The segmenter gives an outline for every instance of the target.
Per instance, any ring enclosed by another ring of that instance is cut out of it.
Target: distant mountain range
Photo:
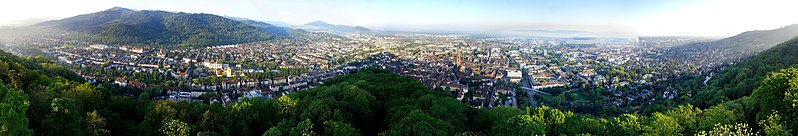
[[[228,18],[247,24],[257,28],[267,33],[277,36],[285,38],[294,38],[294,37],[303,35],[308,33],[309,32],[301,29],[293,29],[295,28],[277,26],[272,24],[261,21],[252,20],[244,18],[228,17]]]
[[[304,29],[305,30],[317,32],[324,32],[339,33],[337,34],[344,33],[366,32],[371,31],[371,30],[367,28],[359,26],[336,25],[335,25],[320,21],[315,21],[302,25],[298,26],[294,26],[294,28]]]
[[[242,22],[211,14],[178,13],[162,11],[156,11],[146,10],[140,11],[117,7],[111,9],[94,13],[76,16],[64,19],[44,22],[34,25],[34,27],[43,28],[51,28],[85,33],[91,35],[91,40],[109,43],[117,43],[121,44],[130,43],[165,44],[174,44],[188,46],[204,46],[232,44],[267,40],[272,38],[272,35],[254,26]]]
[[[71,17],[59,20],[52,20],[32,25],[32,28],[70,31],[86,34],[81,40],[113,44],[151,44],[193,46],[197,47],[263,41],[278,37],[283,38],[293,38],[297,37],[312,38],[309,34],[313,32],[326,32],[337,34],[371,31],[367,28],[356,26],[334,25],[318,21],[296,26],[285,23],[271,21],[279,25],[274,25],[266,22],[234,17],[225,17],[211,14],[174,12],[151,10],[133,10],[119,7],[115,7],[110,9],[98,12]]]

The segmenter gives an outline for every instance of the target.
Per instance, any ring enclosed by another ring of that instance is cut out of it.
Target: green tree
[[[169,136],[188,136],[190,132],[190,128],[188,124],[179,120],[171,119],[167,119],[162,122],[164,123],[160,129],[159,129],[164,135]]]
[[[712,128],[717,124],[731,124],[735,122],[736,121],[736,117],[733,111],[728,110],[721,106],[715,106],[711,108],[704,110],[699,124],[699,128],[702,130],[707,130]]]
[[[0,135],[32,135],[32,130],[28,129],[28,120],[26,117],[26,112],[30,103],[27,100],[27,95],[22,92],[5,86],[0,83],[0,110],[0,130]]]
[[[51,111],[43,122],[45,132],[42,134],[49,135],[85,135],[84,131],[82,126],[83,120],[79,114],[75,105],[74,101],[68,98],[56,98],[52,100],[51,107]]]
[[[94,109],[98,109],[101,104],[103,99],[103,95],[100,89],[96,88],[97,87],[87,82],[82,84],[76,84],[67,91],[62,92],[62,96],[66,98],[70,98],[75,101],[78,109],[83,109],[89,111]]]
[[[144,120],[139,124],[138,129],[138,133],[141,133],[143,135],[157,135],[157,132],[151,130],[159,130],[165,123],[162,121],[167,121],[167,119],[175,119],[179,111],[175,108],[177,104],[176,101],[155,101],[153,105],[147,111],[144,116]]]
[[[751,128],[749,128],[747,124],[741,123],[737,123],[735,124],[731,124],[727,125],[717,124],[710,130],[698,132],[697,136],[749,136],[758,135],[754,132],[753,132]]]
[[[790,135],[790,130],[786,130],[788,129],[782,125],[782,119],[778,112],[775,112],[768,116],[767,120],[762,120],[758,123],[762,129],[765,134],[769,136],[786,136]]]
[[[764,119],[773,112],[776,111],[783,113],[789,113],[785,110],[789,108],[793,105],[784,104],[785,100],[785,95],[792,95],[798,92],[798,75],[798,69],[794,68],[790,68],[784,69],[771,73],[768,77],[764,79],[759,87],[753,91],[752,97],[756,100],[761,112],[757,113],[757,120],[762,120]]]
[[[475,119],[473,120],[475,121],[472,125],[474,131],[486,131],[490,130],[493,125],[497,122],[503,121],[507,119],[515,116],[521,114],[519,111],[512,107],[508,106],[499,106],[490,109],[484,110],[480,110],[476,111],[478,112]]]
[[[308,119],[305,120],[300,122],[299,122],[296,127],[292,128],[291,131],[291,135],[300,136],[313,136],[317,134],[313,131],[312,132],[313,126],[312,122]]]
[[[278,99],[280,107],[279,106],[280,111],[280,115],[281,114],[284,116],[291,116],[295,115],[296,111],[297,101],[295,100],[289,96],[283,96],[279,98]]]
[[[297,123],[291,120],[287,119],[284,119],[277,124],[277,125],[272,127],[262,135],[267,136],[280,136],[292,134],[291,132],[296,126],[297,128]],[[294,134],[292,135],[296,135],[298,134]]]
[[[258,121],[264,121],[262,120],[258,120],[258,115],[253,107],[253,104],[246,101],[243,102],[233,103],[230,109],[227,121],[228,120],[233,120],[231,128],[238,128],[230,135],[251,135],[250,132],[253,131],[250,127],[250,123]],[[259,126],[252,126],[255,127],[261,127]]]
[[[677,135],[683,130],[676,119],[657,112],[653,114],[649,122],[649,125],[648,130],[646,135]]]
[[[611,121],[606,121],[602,126],[599,131],[599,135],[640,135],[646,130],[650,130],[644,124],[644,117],[640,116],[636,114],[622,114],[621,116],[613,118]]]
[[[430,116],[426,114],[420,110],[414,110],[400,121],[391,125],[391,128],[387,131],[380,134],[381,135],[387,135],[391,136],[400,135],[448,135],[448,130],[450,130],[450,125],[445,121]]]
[[[545,123],[546,128],[548,133],[553,135],[566,134],[577,134],[576,132],[578,128],[567,128],[572,127],[580,125],[577,120],[571,120],[578,124],[564,124],[567,119],[572,119],[575,115],[571,112],[563,112],[557,109],[554,109],[546,106],[542,106],[534,109],[534,110],[527,108],[527,112],[533,119],[538,120]]]
[[[538,119],[534,119],[528,115],[518,115],[507,119],[495,125],[491,130],[492,135],[499,136],[518,136],[522,135],[526,136],[535,135],[546,135],[546,130],[545,123]]]
[[[95,136],[104,136],[109,134],[109,131],[105,129],[104,128],[106,124],[106,119],[98,115],[97,111],[95,110],[96,111],[86,113],[86,125],[87,123],[86,130],[90,135]]]
[[[703,111],[689,104],[685,105],[681,105],[676,108],[669,110],[664,114],[676,120],[680,127],[681,126],[684,131],[681,132],[686,135],[692,135],[697,133],[698,131],[698,126],[700,119],[701,115]]]
[[[266,132],[261,136],[280,136],[284,135],[282,131],[278,128],[277,127],[273,127],[271,128]]]
[[[324,123],[324,129],[325,135],[332,136],[360,136],[360,134],[359,129],[350,124],[340,122],[332,121],[327,121],[325,122]]]

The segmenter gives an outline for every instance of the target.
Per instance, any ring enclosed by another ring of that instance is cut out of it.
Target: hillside
[[[798,24],[792,24],[794,25],[786,26],[781,28],[770,30],[765,30],[749,31],[736,35],[732,37],[722,39],[715,42],[714,46],[722,46],[734,49],[741,50],[751,50],[755,52],[759,52],[770,48],[778,44],[793,38],[793,37],[798,36]]]
[[[701,107],[725,107],[733,111],[723,115],[732,120],[744,121],[755,130],[760,130],[768,135],[783,135],[794,134],[798,127],[798,113],[796,109],[798,104],[798,36],[787,41],[776,45],[769,49],[741,61],[723,69],[710,80],[707,86],[702,87],[700,91],[692,98],[691,103]]]
[[[162,11],[153,11],[147,10],[139,11],[116,7],[111,9],[94,13],[76,16],[59,20],[45,22],[34,25],[35,27],[44,28],[50,28],[81,32],[92,35],[91,40],[108,43],[129,44],[141,43],[142,44],[173,44],[187,46],[207,46],[239,43],[261,41],[271,39],[271,35],[253,26],[237,21],[223,17],[209,14],[177,13]]]
[[[798,24],[794,24],[792,25],[770,30],[765,30],[747,31],[734,36],[721,39],[716,41],[702,42],[697,42],[675,47],[674,49],[678,52],[697,52],[706,51],[706,49],[715,49],[728,50],[734,52],[748,54],[754,54],[768,49],[778,44],[788,40],[798,35]]]
[[[707,105],[713,105],[725,101],[734,100],[751,94],[754,89],[760,86],[760,82],[765,78],[767,74],[785,68],[798,66],[798,37],[779,44],[754,56],[746,58],[735,64],[721,71],[717,74],[709,81],[708,86],[703,88],[697,95],[693,103],[700,106]]]
[[[336,25],[335,25],[320,21],[315,21],[300,26],[296,26],[296,28],[317,32],[321,32],[342,33],[349,33],[362,32],[366,32],[371,31],[370,29],[359,26]]]

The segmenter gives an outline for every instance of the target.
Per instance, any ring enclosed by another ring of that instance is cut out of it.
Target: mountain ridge
[[[135,10],[119,7],[115,7],[107,10],[75,16],[63,19],[43,22],[32,26],[40,28],[59,29],[86,33],[91,35],[91,41],[107,43],[128,44],[160,44],[190,46],[208,46],[261,41],[271,39],[272,35],[253,26],[217,15],[202,13],[198,13],[170,12],[158,10]]]
[[[303,29],[309,31],[322,32],[343,33],[352,33],[363,32],[367,32],[371,31],[370,29],[360,26],[337,25],[331,24],[321,21],[312,21],[314,22],[310,22],[303,25],[295,26],[295,28]]]
[[[775,29],[767,30],[761,30],[747,31],[731,37],[722,39],[716,42],[720,45],[725,45],[729,47],[741,49],[751,49],[757,52],[763,51],[768,49],[778,44],[789,40],[798,35],[798,24],[794,24],[786,26]],[[747,41],[761,41],[752,43]]]

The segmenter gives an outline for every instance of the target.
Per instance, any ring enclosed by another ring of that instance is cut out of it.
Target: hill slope
[[[798,66],[798,37],[792,39],[777,45],[754,56],[742,60],[726,69],[721,71],[710,80],[707,87],[704,87],[701,92],[699,92],[694,101],[696,105],[703,106],[713,105],[723,101],[734,100],[741,97],[750,95],[753,89],[759,87],[760,83],[768,73],[793,66]]]
[[[729,49],[737,51],[757,53],[768,49],[778,44],[788,40],[798,35],[798,24],[792,24],[794,25],[786,26],[781,28],[770,30],[765,30],[747,31],[734,36],[722,39],[716,41],[706,42],[698,42],[684,45],[676,48],[677,49],[685,51],[692,51],[689,49],[704,48],[718,48]]]
[[[91,40],[109,43],[131,44],[136,43],[175,44],[189,46],[206,46],[259,41],[270,39],[271,35],[253,26],[234,20],[215,15],[207,14],[177,13],[162,11],[148,11],[150,10],[139,11],[116,7],[111,9],[99,12],[71,17],[66,19],[50,21],[37,24],[34,26],[44,28],[50,28],[81,32],[92,35]]]
[[[335,25],[320,21],[315,21],[299,26],[295,26],[298,28],[310,31],[321,32],[341,33],[345,33],[364,32],[371,31],[370,29],[359,26],[357,26]]]
[[[714,67],[722,65],[726,65],[753,56],[778,44],[786,41],[797,35],[798,37],[798,24],[795,24],[777,29],[769,30],[748,31],[734,36],[715,41],[703,42],[697,42],[673,47],[668,50],[667,57],[677,62],[682,63],[686,63],[694,65],[702,65],[710,67]]]
[[[749,31],[736,35],[732,37],[722,39],[715,42],[717,46],[723,46],[736,49],[743,50],[751,50],[757,52],[763,51],[768,49],[778,44],[788,40],[798,35],[798,24],[793,24],[793,25],[771,30],[765,30]]]

